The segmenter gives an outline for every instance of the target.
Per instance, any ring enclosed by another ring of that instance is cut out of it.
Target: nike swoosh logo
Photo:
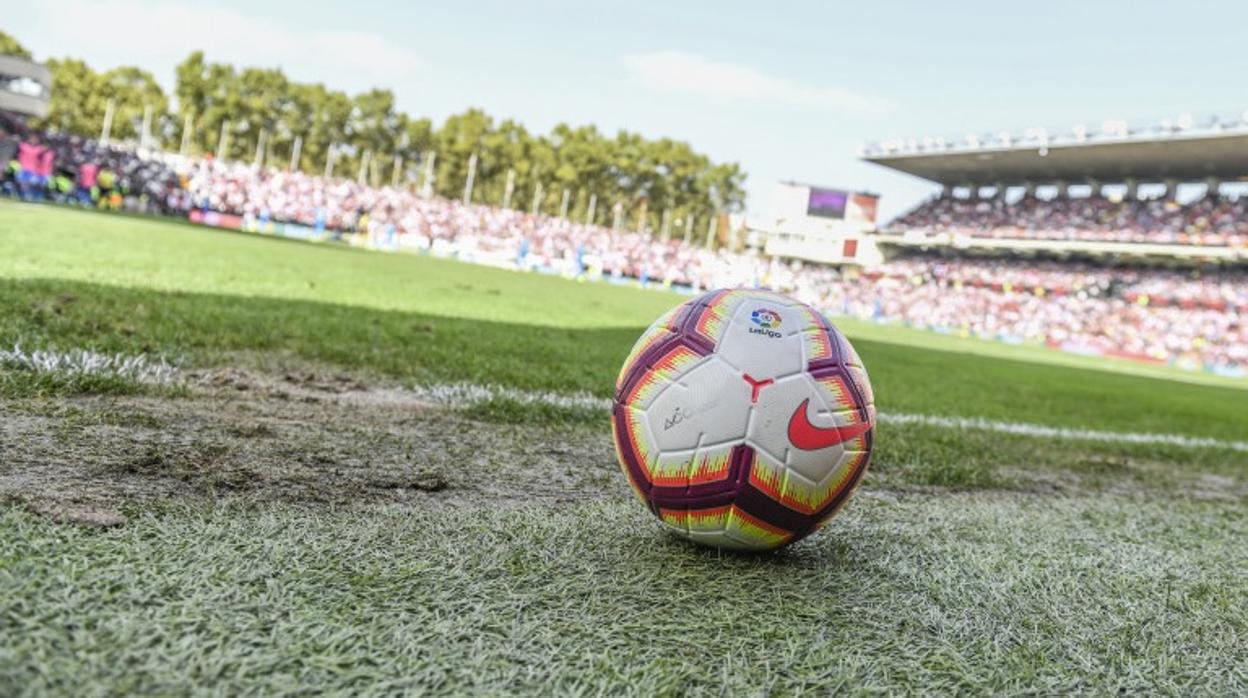
[[[833,446],[858,437],[870,430],[873,424],[865,422],[842,426],[835,426],[824,428],[813,425],[807,415],[807,409],[810,401],[808,397],[795,411],[788,424],[788,436],[791,443],[797,448],[803,450],[816,450]]]

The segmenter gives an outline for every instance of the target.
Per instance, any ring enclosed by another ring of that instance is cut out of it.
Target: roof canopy
[[[1143,182],[1158,182],[1173,179],[1183,182],[1192,182],[1214,177],[1223,181],[1248,180],[1248,131],[1238,129],[1228,133],[1177,134],[1149,139],[1136,138],[1041,145],[1034,144],[897,153],[869,152],[863,160],[949,186],[970,185],[974,186],[1094,182],[1120,183],[1132,179]]]

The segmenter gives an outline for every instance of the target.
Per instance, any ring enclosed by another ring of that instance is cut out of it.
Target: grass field
[[[775,556],[743,557],[704,552],[667,537],[630,495],[614,462],[602,400],[633,340],[656,315],[683,299],[670,294],[195,228],[182,224],[0,203],[0,348],[125,355],[174,365],[176,380],[156,386],[119,371],[102,375],[0,360],[0,694],[242,692],[479,692],[790,693],[801,691],[988,693],[1143,692],[1222,695],[1248,692],[1247,386],[1240,382],[883,327],[843,324],[869,368],[884,421],[861,495],[825,531]],[[1151,439],[1086,438],[914,421],[899,417],[979,418],[1043,427],[1145,434]],[[418,396],[464,384],[495,388],[435,405]]]

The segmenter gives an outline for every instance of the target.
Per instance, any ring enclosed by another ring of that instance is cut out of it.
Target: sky
[[[437,121],[472,106],[544,133],[560,121],[685,140],[717,161],[737,161],[748,174],[749,211],[754,218],[767,217],[775,181],[790,180],[881,194],[882,219],[901,213],[935,191],[932,184],[858,160],[858,148],[864,143],[893,138],[945,137],[1042,127],[1054,132],[1116,118],[1143,125],[1183,113],[1237,115],[1248,109],[1248,1],[1203,1],[1180,10],[1174,2],[1100,0],[1096,2],[909,2],[884,0],[767,2],[643,0],[605,3],[588,0],[475,0],[468,2],[266,0],[61,0],[19,3],[5,12],[1,26],[42,59],[70,56],[84,59],[98,69],[133,64],[152,71],[168,89],[174,82],[174,66],[193,50],[203,49],[211,61],[282,68],[291,78],[355,92],[374,87],[392,88],[403,111]]]

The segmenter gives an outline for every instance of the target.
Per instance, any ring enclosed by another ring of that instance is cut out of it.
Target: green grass
[[[200,366],[235,361],[237,352],[282,353],[409,382],[469,381],[609,396],[617,369],[637,335],[659,312],[684,299],[675,295],[519,273],[429,258],[382,254],[216,231],[164,222],[2,204],[0,208],[0,308],[0,341],[22,341],[31,346],[88,347],[100,350],[158,354]],[[981,417],[1066,426],[1242,438],[1248,392],[1233,387],[1193,384],[1101,370],[1095,362],[1076,367],[1033,362],[1035,348],[999,347],[994,353],[1017,349],[1023,360],[950,351],[945,337],[898,329],[899,338],[929,337],[942,350],[859,338],[855,343],[867,364],[882,407],[892,411]]]
[[[169,694],[210,685],[214,693],[598,693],[750,695],[849,692],[1234,695],[1248,689],[1246,517],[1212,504],[962,495],[945,497],[861,498],[820,537],[771,557],[719,555],[667,537],[630,501],[582,504],[551,510],[392,510],[364,514],[225,507],[144,514],[123,530],[103,533],[41,523],[18,511],[0,515],[0,629],[0,692]]]
[[[918,425],[882,424],[864,492],[824,531],[774,556],[735,556],[701,550],[667,536],[613,476],[603,412],[496,397],[435,418],[468,434],[494,429],[496,447],[476,462],[469,442],[435,465],[451,485],[412,504],[345,503],[339,498],[270,501],[247,493],[251,479],[297,490],[278,470],[220,459],[234,478],[221,490],[195,445],[232,423],[185,425],[154,408],[163,399],[194,412],[195,395],[163,389],[133,410],[135,383],[87,383],[0,366],[0,420],[54,417],[49,437],[71,454],[89,454],[92,435],[116,439],[128,425],[166,435],[185,498],[125,501],[126,526],[106,531],[50,522],[18,502],[0,503],[0,695],[201,693],[783,695],[802,693],[1237,695],[1248,692],[1248,523],[1244,452],[1227,449],[1083,442]],[[167,358],[188,369],[244,365],[272,373],[293,366],[326,367],[382,383],[431,384],[459,381],[608,396],[619,365],[641,328],[681,296],[483,268],[436,259],[379,254],[201,229],[180,224],[0,203],[0,346],[81,348]],[[1239,383],[905,330],[845,323],[870,370],[882,411],[986,418],[1103,430],[1151,431],[1244,440],[1248,394]],[[527,497],[522,482],[544,482],[525,445],[505,454],[496,446],[527,438],[538,448],[576,438],[588,483],[606,475],[600,496]],[[455,472],[495,468],[500,492],[473,504],[454,497]],[[360,448],[387,449],[418,432],[397,413],[392,424],[358,426]],[[247,448],[291,448],[300,424],[283,422],[277,432],[259,422]],[[0,440],[0,484],[27,471],[26,454]],[[309,439],[356,425],[307,422]],[[142,485],[143,469],[128,468],[126,487]],[[1,440],[18,432],[0,421]]]

